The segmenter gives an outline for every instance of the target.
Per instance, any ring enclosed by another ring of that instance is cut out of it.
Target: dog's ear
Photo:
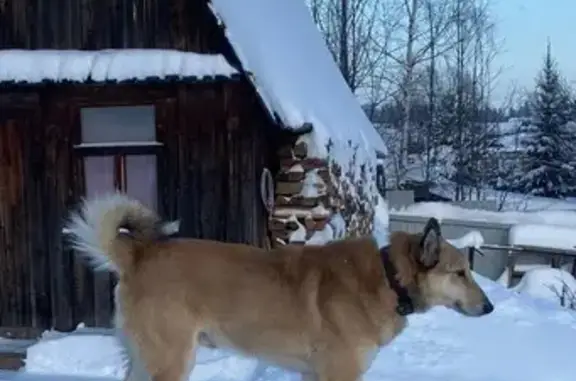
[[[425,226],[419,247],[419,261],[425,268],[429,269],[435,267],[439,260],[441,243],[441,232],[439,222],[434,218],[430,218]]]

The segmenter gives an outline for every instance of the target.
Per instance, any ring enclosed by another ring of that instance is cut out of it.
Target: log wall
[[[0,227],[0,327],[20,329],[28,328],[70,330],[82,321],[89,326],[108,327],[111,323],[114,279],[107,274],[94,275],[85,262],[66,249],[62,228],[67,213],[84,195],[84,178],[81,153],[73,146],[80,142],[80,111],[82,107],[151,104],[155,106],[157,138],[164,146],[158,154],[158,210],[164,218],[181,220],[181,235],[266,246],[268,215],[260,198],[260,177],[263,169],[276,167],[274,151],[270,147],[274,131],[247,82],[240,80],[190,85],[149,85],[53,86],[12,90],[2,89],[0,95]],[[107,154],[92,150],[91,154]]]

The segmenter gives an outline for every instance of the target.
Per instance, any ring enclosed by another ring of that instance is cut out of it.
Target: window
[[[128,106],[93,108],[85,108],[81,109],[81,123],[82,143],[135,143],[156,142],[154,106],[147,106]]]
[[[149,104],[144,106],[127,106],[82,108],[80,112],[81,126],[81,143],[75,147],[83,157],[86,196],[92,196],[112,191],[116,189],[126,193],[154,209],[157,207],[157,148],[163,145],[156,140],[155,108]]]

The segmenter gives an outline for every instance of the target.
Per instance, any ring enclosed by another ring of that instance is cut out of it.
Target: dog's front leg
[[[361,381],[362,375],[362,371],[354,353],[348,353],[330,354],[319,363],[316,369],[313,380],[316,381]]]
[[[301,374],[301,381],[318,381],[318,378],[316,374],[311,372],[306,372]]]
[[[146,370],[141,360],[137,356],[131,358],[128,367],[127,375],[126,376],[125,381],[150,381],[151,377]]]

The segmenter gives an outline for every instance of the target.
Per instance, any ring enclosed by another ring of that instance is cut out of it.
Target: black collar
[[[396,312],[401,316],[406,316],[414,312],[414,304],[412,299],[409,295],[408,290],[400,284],[396,276],[397,274],[396,268],[390,259],[389,250],[389,246],[385,246],[380,249],[380,255],[383,265],[385,274],[392,289],[397,295],[397,303]]]

